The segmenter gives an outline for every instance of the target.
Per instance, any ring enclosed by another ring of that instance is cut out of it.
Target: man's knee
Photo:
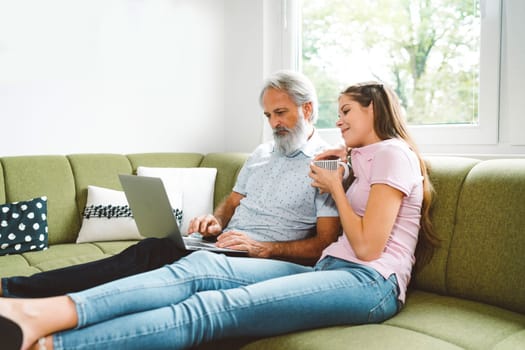
[[[188,253],[177,248],[173,241],[167,239],[147,238],[128,248],[121,253],[121,259],[129,259],[135,264],[140,265],[144,265],[146,270],[160,267],[166,264],[169,264],[188,254]]]
[[[146,250],[150,250],[159,249],[165,244],[166,244],[169,240],[162,238],[145,238],[137,243],[136,246],[139,249]]]
[[[136,254],[141,255],[149,256],[169,254],[173,253],[178,251],[174,243],[170,240],[166,238],[158,239],[160,238],[146,238],[130,248],[135,250]]]

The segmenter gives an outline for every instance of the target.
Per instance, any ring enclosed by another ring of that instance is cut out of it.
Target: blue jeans
[[[78,316],[78,328],[53,335],[55,349],[186,349],[208,341],[224,338],[246,336],[261,337],[320,327],[345,324],[377,323],[389,318],[398,311],[398,289],[395,274],[386,279],[373,269],[331,257],[325,258],[312,268],[287,262],[265,259],[227,257],[223,255],[206,252],[195,252],[173,264],[150,272],[133,276],[70,295],[76,305]]]

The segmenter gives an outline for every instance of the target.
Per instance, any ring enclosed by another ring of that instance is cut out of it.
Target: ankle
[[[53,350],[54,346],[53,345],[53,341],[52,336],[46,336],[48,337],[43,337],[38,340],[36,344],[37,346],[36,350]]]
[[[32,346],[30,346],[28,350],[53,350],[54,348],[53,343],[52,336],[48,336],[46,337],[42,337],[37,340]]]

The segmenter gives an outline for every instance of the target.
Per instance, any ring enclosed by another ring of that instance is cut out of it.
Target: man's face
[[[267,118],[270,125],[273,130],[280,127],[292,128],[296,125],[299,117],[298,112],[298,108],[288,94],[281,90],[271,88],[266,90],[263,96],[263,105],[264,113]]]
[[[264,113],[273,131],[275,141],[277,147],[282,154],[290,154],[305,144],[308,138],[308,124],[306,120],[305,112],[310,114],[310,105],[304,105],[300,107],[296,106],[294,102],[287,93],[280,90],[270,88],[263,94],[263,105]]]

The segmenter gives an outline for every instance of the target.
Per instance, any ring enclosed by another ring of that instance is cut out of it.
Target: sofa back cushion
[[[428,291],[488,303],[525,314],[525,284],[522,279],[525,274],[525,260],[522,255],[525,249],[525,159],[507,159],[480,161],[476,159],[444,157],[431,157],[427,159],[431,168],[430,173],[436,193],[432,214],[432,221],[436,232],[442,241],[431,262],[416,274],[411,286]]]
[[[77,154],[75,155],[69,155],[68,159],[71,165],[75,180],[76,199],[79,219],[81,218],[87,199],[87,190],[88,186],[96,186],[122,191],[117,174],[131,174],[132,170],[130,163],[125,155],[113,154]]]
[[[12,202],[31,199],[36,197],[47,196],[47,215],[49,234],[49,244],[53,244],[69,242],[74,242],[80,223],[76,201],[75,180],[69,162],[65,156],[22,156],[18,157],[8,157],[2,158],[5,186],[5,202]]]
[[[197,153],[143,153],[139,154],[130,154],[127,156],[131,164],[134,174],[139,166],[148,167],[199,167],[204,157],[204,155]]]
[[[249,155],[246,153],[210,153],[205,156],[200,165],[202,167],[217,168],[217,174],[215,183],[214,200],[214,207],[216,208],[219,203],[228,195],[230,194],[234,185],[239,172]]]
[[[5,185],[4,180],[4,173],[2,163],[0,158],[0,203],[6,203]]]
[[[427,157],[426,160],[429,170],[430,179],[433,185],[435,192],[432,206],[431,217],[432,223],[436,234],[441,240],[440,247],[436,250],[430,263],[414,276],[415,277],[411,284],[417,288],[436,293],[447,293],[446,282],[447,261],[454,228],[457,205],[462,186],[469,172],[479,160],[467,158],[453,157]]]
[[[447,269],[447,288],[449,294],[480,301],[525,313],[525,283],[523,279],[525,275],[525,159],[501,159],[484,161],[474,166],[466,178],[459,197],[454,234],[451,241]]]
[[[156,167],[212,167],[218,169],[214,193],[214,207],[230,193],[239,171],[248,155],[241,153],[218,153],[206,155],[195,153],[144,153],[127,155],[115,154],[76,154],[65,156],[24,156],[0,158],[0,203],[13,202],[43,196],[48,196],[48,212],[49,244],[72,243],[76,241],[82,220],[82,215],[87,197],[87,186],[91,185],[118,190],[122,190],[117,174],[134,174],[139,166]]]
[[[134,174],[139,166],[150,167],[196,167],[217,168],[217,173],[214,191],[214,208],[231,192],[239,172],[249,155],[248,153],[222,152],[224,153],[211,153],[204,155],[196,153],[154,153],[134,154],[128,155],[128,159],[130,160]]]

